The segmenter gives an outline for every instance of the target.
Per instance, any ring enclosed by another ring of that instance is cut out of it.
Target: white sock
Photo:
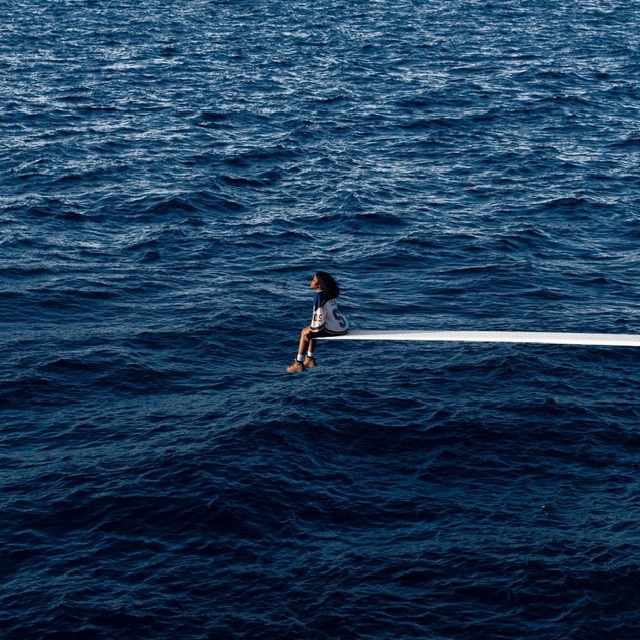
[[[307,352],[307,356],[310,358],[311,358],[315,357],[313,356],[313,352],[308,350]]]
[[[304,354],[298,354],[296,359],[297,359],[298,362],[304,362]]]

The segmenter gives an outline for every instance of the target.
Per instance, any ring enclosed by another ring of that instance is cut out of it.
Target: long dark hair
[[[328,300],[333,299],[338,297],[340,293],[340,289],[338,284],[332,276],[326,272],[320,271],[316,273],[316,277],[320,285],[322,291]]]

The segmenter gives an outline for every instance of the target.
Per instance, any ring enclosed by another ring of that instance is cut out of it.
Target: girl
[[[336,299],[340,292],[339,286],[329,273],[318,271],[309,286],[316,291],[313,307],[313,315],[311,325],[306,327],[301,331],[297,357],[293,364],[287,368],[287,372],[301,372],[308,368],[316,367],[316,361],[314,357],[315,337],[347,334],[348,328],[348,320],[339,312]]]

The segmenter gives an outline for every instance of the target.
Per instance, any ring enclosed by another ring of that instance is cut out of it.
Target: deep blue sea
[[[317,344],[318,367],[296,375],[285,370],[295,357],[299,330],[311,321],[311,278],[318,269],[331,272],[342,286],[341,309],[356,329],[496,330],[640,333],[640,4],[634,0],[162,0],[1,0],[0,52],[0,637],[4,640],[636,640],[640,634],[640,351],[630,347],[338,341]]]

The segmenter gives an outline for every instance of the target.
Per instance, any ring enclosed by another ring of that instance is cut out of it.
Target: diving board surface
[[[640,335],[626,334],[582,333],[556,332],[518,331],[425,331],[411,330],[407,331],[385,330],[370,331],[366,330],[353,330],[342,336],[327,336],[317,339],[342,340],[382,340],[468,342],[521,343],[615,346],[640,346]]]

